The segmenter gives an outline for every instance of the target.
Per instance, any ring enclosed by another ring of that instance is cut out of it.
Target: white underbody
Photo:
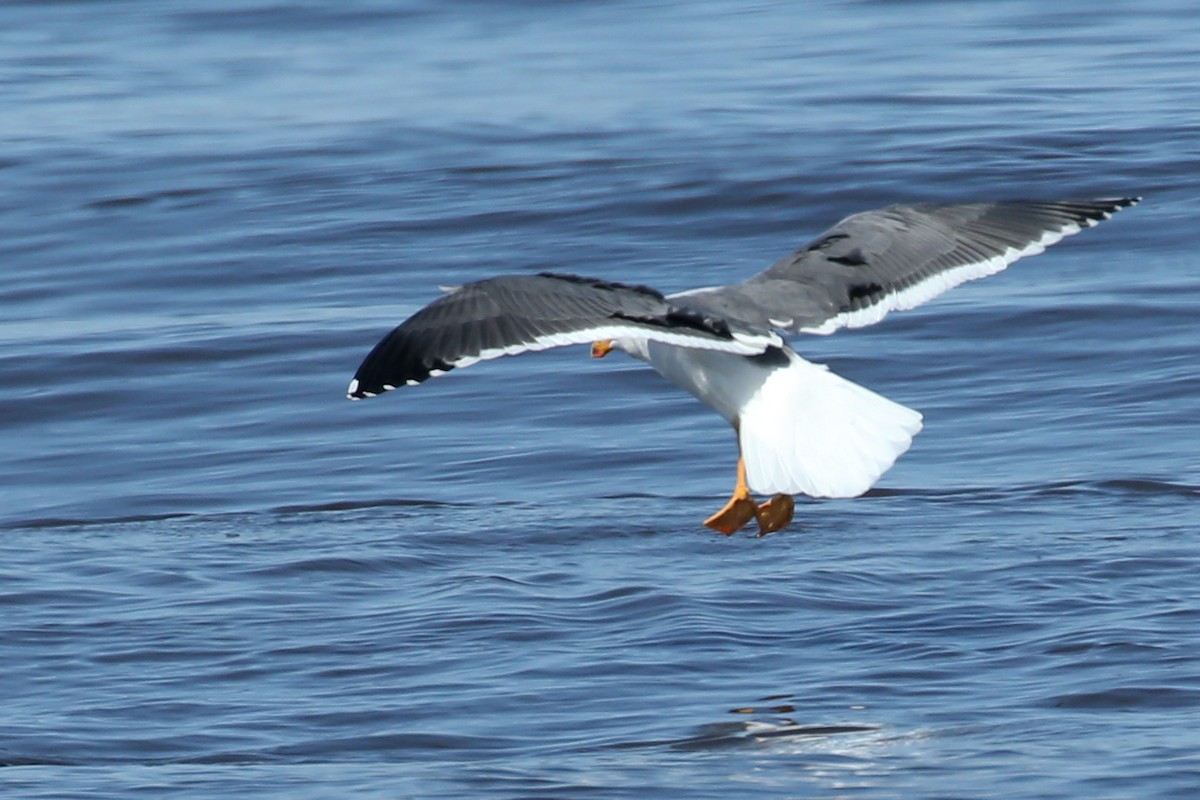
[[[783,358],[756,358],[709,350],[702,350],[637,339],[618,339],[616,346],[643,360],[670,381],[694,395],[736,426],[750,490],[763,494],[804,494],[816,497],[854,497],[866,492],[910,445],[913,437],[922,428],[921,414],[830,372],[825,366],[807,362],[789,348],[783,347]]]

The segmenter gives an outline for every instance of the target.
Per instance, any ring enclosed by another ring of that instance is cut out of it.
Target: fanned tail
[[[867,491],[907,448],[922,426],[921,414],[841,377],[788,351],[789,365],[773,372],[741,411],[739,427],[740,443],[750,489],[761,494],[804,494],[815,497],[842,498],[858,496]]]

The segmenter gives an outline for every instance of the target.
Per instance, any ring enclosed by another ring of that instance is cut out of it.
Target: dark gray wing
[[[399,386],[419,384],[430,377],[483,360],[559,346],[630,337],[639,337],[683,346],[754,355],[781,341],[772,331],[749,331],[698,311],[673,304],[654,289],[573,276],[544,273],[539,275],[506,275],[464,285],[423,308],[383,338],[360,365],[347,392],[351,399],[370,397]]]
[[[892,310],[912,308],[964,282],[999,272],[1018,259],[1037,252],[1138,202],[1139,198],[1077,201],[896,205],[849,216],[807,245],[743,283],[680,293],[668,299],[745,326],[772,327],[798,332],[828,334],[842,327],[861,327],[875,323]]]

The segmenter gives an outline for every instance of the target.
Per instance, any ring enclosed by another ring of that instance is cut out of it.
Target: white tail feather
[[[808,362],[789,351],[790,364],[771,373],[740,413],[740,442],[750,488],[760,494],[804,494],[816,497],[855,497],[867,491],[910,445],[913,437],[922,428],[921,414],[832,373],[824,366]]]

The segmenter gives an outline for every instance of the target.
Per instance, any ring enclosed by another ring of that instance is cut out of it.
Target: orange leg
[[[743,527],[751,520],[758,516],[758,506],[752,498],[746,481],[744,460],[739,456],[737,475],[737,482],[732,497],[722,509],[704,521],[705,525],[728,536],[734,533]]]

